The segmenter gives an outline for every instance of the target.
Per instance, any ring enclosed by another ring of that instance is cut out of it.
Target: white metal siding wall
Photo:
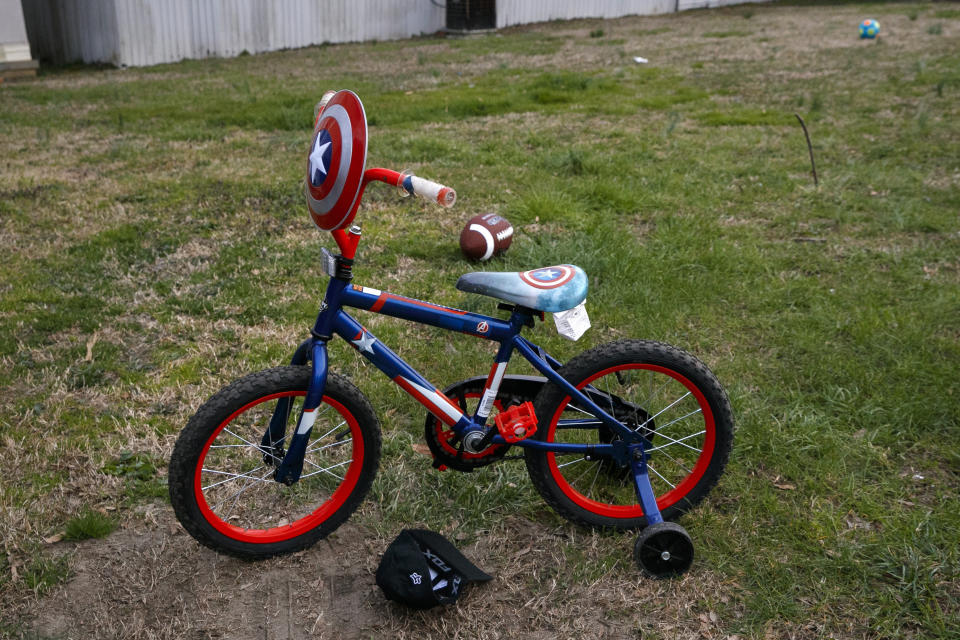
[[[256,0],[116,0],[120,58],[125,65],[142,65],[213,56],[233,57],[244,51],[252,53],[338,42],[399,39],[442,30],[445,20],[444,10],[425,0],[392,0],[386,3],[381,0],[282,0],[275,2]]]
[[[676,0],[501,0],[497,0],[496,10],[497,28],[515,25],[562,19],[570,19],[594,17],[599,18],[612,18],[630,15],[649,15],[676,11]]]
[[[325,43],[397,39],[443,30],[446,11],[429,0],[23,0],[24,17],[35,56],[59,62],[101,62],[137,66],[213,56],[232,57],[244,51],[253,53]],[[497,27],[554,20],[594,17],[605,18],[673,12],[679,3],[680,9],[737,4],[740,0],[497,0]]]
[[[679,10],[687,10],[705,8],[713,8],[736,4],[741,4],[745,3],[745,0],[679,0]],[[761,2],[767,0],[748,0],[751,2]]]
[[[118,63],[116,18],[112,0],[25,0],[22,5],[29,38],[35,57],[60,62],[70,62],[77,61]]]
[[[245,51],[252,53],[320,44],[357,41],[399,39],[442,30],[445,24],[445,11],[427,0],[185,0],[27,0],[23,3],[31,41],[37,49],[37,55],[58,62],[108,62],[123,65],[138,66],[213,56],[233,56]]]

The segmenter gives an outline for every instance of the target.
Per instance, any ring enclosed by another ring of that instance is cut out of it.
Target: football
[[[460,249],[468,259],[482,261],[489,259],[494,255],[503,253],[509,248],[513,235],[513,226],[503,217],[493,212],[472,217],[465,225],[460,236]]]

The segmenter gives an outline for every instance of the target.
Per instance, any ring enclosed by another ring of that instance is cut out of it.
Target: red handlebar
[[[365,171],[363,181],[364,185],[370,181],[377,180],[397,187],[403,196],[416,195],[433,201],[441,206],[449,208],[456,202],[456,193],[453,189],[432,181],[427,180],[406,172],[400,173],[392,170],[380,168],[373,168]]]

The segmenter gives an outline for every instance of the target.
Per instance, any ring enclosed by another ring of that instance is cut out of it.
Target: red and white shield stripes
[[[367,125],[364,108],[359,98],[352,91],[344,90],[336,93],[319,114],[307,159],[306,178],[306,199],[311,217],[320,230],[331,231],[347,227],[352,222],[359,204],[359,194],[364,173],[367,150]]]

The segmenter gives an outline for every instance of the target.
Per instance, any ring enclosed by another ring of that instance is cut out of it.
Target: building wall
[[[102,62],[126,66],[138,66],[215,56],[230,57],[245,51],[252,53],[330,43],[399,39],[442,30],[445,22],[444,8],[425,0],[23,0],[27,27],[38,57],[57,63],[81,61],[89,63]]]
[[[496,12],[498,28],[521,24],[566,19],[589,18],[612,18],[630,15],[651,15],[676,11],[677,0],[497,0]]]
[[[35,57],[52,62],[63,63],[81,61],[91,63],[96,62],[122,64],[117,49],[117,28],[113,0],[24,0],[22,4],[29,38]]]
[[[441,0],[21,0],[34,56],[57,63],[81,62],[139,66],[178,61],[185,58],[230,57],[245,51],[252,53],[330,43],[398,39],[441,31],[445,26],[447,16]],[[496,0],[496,23],[498,28],[519,24],[588,17],[612,18],[628,15],[646,15],[670,12],[680,9],[733,4],[741,0]],[[0,0],[2,4],[20,0]]]
[[[20,0],[0,0],[0,62],[32,60]]]
[[[762,2],[768,0],[679,0],[679,10],[686,10],[706,8],[715,8],[728,5],[743,4],[748,1],[751,2]]]

